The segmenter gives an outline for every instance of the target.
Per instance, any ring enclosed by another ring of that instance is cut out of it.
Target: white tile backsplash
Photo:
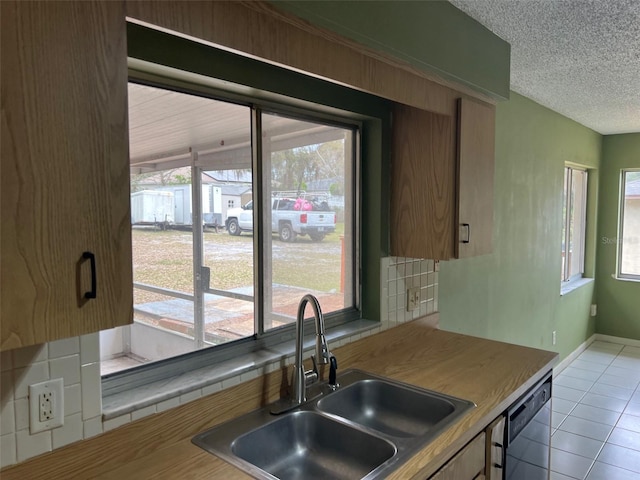
[[[67,386],[80,383],[80,358],[78,354],[62,357],[49,360],[50,379],[60,378],[64,378],[64,385]]]
[[[435,264],[434,260],[424,259],[415,259],[404,257],[386,257],[381,259],[381,277],[380,281],[381,301],[381,329],[389,328],[437,311],[437,302],[438,272],[434,272]],[[418,308],[410,312],[406,310],[406,290],[413,287],[420,287],[420,304]]]
[[[83,420],[87,420],[102,414],[102,398],[101,387],[100,364],[97,362],[81,366],[81,378],[82,408]]]
[[[43,344],[39,345],[30,346],[18,349],[12,351],[13,355],[13,368],[25,367],[38,362],[46,361],[48,358],[48,344]]]
[[[79,337],[73,337],[65,339],[59,340],[49,343],[49,359],[63,357],[72,355],[79,354],[80,350],[80,346]]]
[[[0,438],[0,468],[14,464],[17,462],[16,438],[15,434],[11,434],[7,435],[2,435]]]
[[[131,414],[127,414],[120,416],[103,422],[103,428],[105,432],[119,427],[131,422]]]
[[[132,419],[132,421],[134,421],[148,416],[156,413],[156,405],[150,405],[150,406],[140,409],[136,410],[131,413]]]
[[[83,421],[83,430],[84,438],[87,439],[103,433],[103,426],[102,419],[101,415],[96,417],[88,419]]]
[[[52,430],[52,441],[54,449],[76,442],[83,439],[83,426],[81,413],[76,413],[72,415],[65,416],[64,425]]]
[[[3,407],[0,413],[0,435],[4,435],[16,432],[15,431],[15,422],[14,401],[9,401],[5,404],[3,401]]]
[[[80,341],[80,361],[81,365],[86,365],[92,363],[96,363],[100,361],[100,351],[99,344],[100,340],[99,333],[93,333],[85,335],[79,337]]]
[[[49,380],[49,366],[47,361],[40,361],[26,367],[18,368],[14,370],[14,398],[18,399],[27,397],[28,393],[28,386],[32,384]]]
[[[78,383],[64,388],[64,411],[65,417],[78,413],[82,413],[82,399],[81,384]]]
[[[17,461],[20,462],[32,457],[48,452],[52,450],[52,431],[47,431],[31,435],[30,434],[28,429],[19,431],[16,435],[17,457]]]
[[[178,406],[180,405],[180,402],[179,397],[175,397],[161,402],[157,404],[156,408],[158,413],[165,411]]]
[[[15,417],[15,430],[18,431],[26,429],[29,429],[29,403],[28,398],[23,398],[15,401],[14,405]]]

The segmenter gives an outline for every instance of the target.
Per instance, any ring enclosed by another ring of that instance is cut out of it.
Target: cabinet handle
[[[96,271],[95,254],[86,250],[83,254],[83,259],[90,259],[91,275],[91,290],[83,295],[85,299],[96,299],[96,291],[97,287],[96,285],[97,281],[96,276]]]
[[[501,449],[501,455],[503,461],[504,459],[504,447],[501,443],[497,442],[493,442],[492,445]],[[496,462],[494,462],[492,466],[497,469],[503,469],[503,464],[500,464]]]
[[[466,240],[462,240],[461,243],[467,244],[470,243],[470,224],[468,223],[463,223],[462,226],[466,228],[467,232]]]

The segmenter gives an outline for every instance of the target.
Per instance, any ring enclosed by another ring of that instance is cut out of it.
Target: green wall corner
[[[630,134],[603,136],[603,160],[601,170],[601,186],[599,198],[597,272],[596,276],[597,286],[596,300],[598,307],[596,329],[598,333],[631,339],[640,340],[640,282],[622,281],[612,277],[616,271],[620,182],[621,169],[630,168],[640,168],[640,132]]]

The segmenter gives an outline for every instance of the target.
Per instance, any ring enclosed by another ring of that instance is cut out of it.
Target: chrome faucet
[[[306,401],[306,386],[319,380],[318,364],[331,364],[330,387],[334,388],[337,386],[336,377],[337,361],[328,348],[324,332],[324,318],[317,298],[310,294],[306,294],[301,300],[298,309],[296,324],[296,341],[295,364],[292,386],[291,400],[294,404],[298,405]],[[306,303],[310,303],[314,312],[316,333],[315,343],[316,355],[312,355],[313,369],[308,371],[304,371],[303,357],[304,317]]]

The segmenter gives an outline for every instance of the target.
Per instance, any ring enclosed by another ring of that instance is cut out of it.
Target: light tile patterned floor
[[[640,480],[640,348],[601,341],[595,341],[555,378],[552,403],[551,480],[570,480],[575,479],[598,480]]]

